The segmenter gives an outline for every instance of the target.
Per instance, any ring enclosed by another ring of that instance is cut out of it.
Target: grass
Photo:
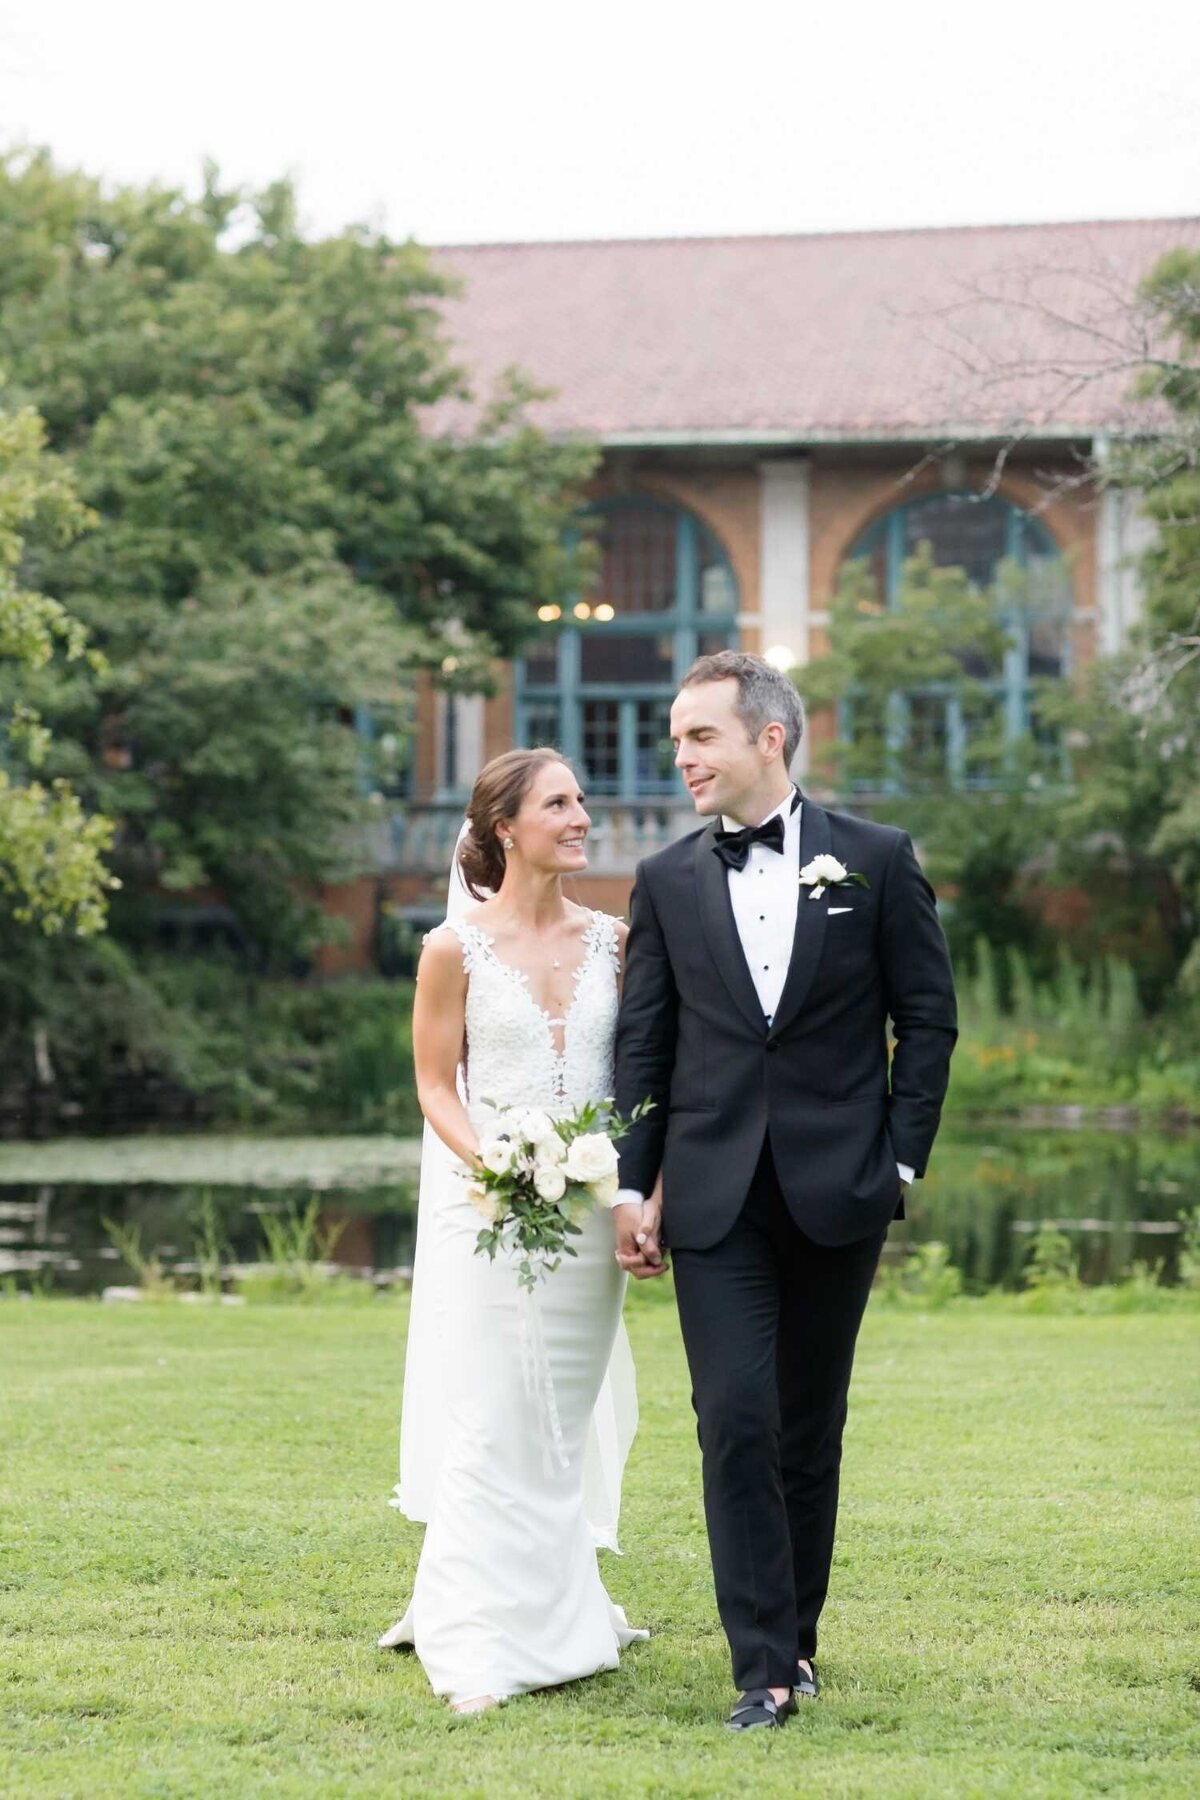
[[[1023,1796],[1193,1794],[1200,1736],[1194,1511],[1195,1314],[1043,1318],[997,1298],[927,1312],[872,1304],[864,1329],[847,1440],[842,1530],[820,1661],[827,1694],[776,1737],[732,1738],[718,1724],[731,1694],[726,1654],[713,1611],[686,1382],[671,1305],[637,1293],[629,1310],[642,1387],[642,1427],[628,1473],[623,1560],[604,1559],[609,1588],[654,1638],[626,1654],[620,1672],[514,1702],[484,1719],[457,1720],[430,1697],[415,1658],[377,1653],[373,1640],[403,1606],[421,1534],[384,1505],[393,1480],[405,1306],[224,1309],[150,1304],[128,1309],[40,1299],[0,1305],[2,1461],[0,1792],[24,1796],[631,1796]]]

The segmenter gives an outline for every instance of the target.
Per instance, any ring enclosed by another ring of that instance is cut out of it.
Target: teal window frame
[[[737,642],[738,592],[728,554],[712,529],[683,507],[635,496],[598,504],[583,510],[582,519],[596,519],[622,511],[652,512],[675,518],[675,589],[672,607],[656,613],[620,612],[612,622],[580,621],[571,616],[572,607],[587,595],[571,595],[562,620],[540,628],[557,636],[555,679],[535,682],[529,679],[524,658],[517,659],[513,676],[517,743],[526,747],[551,735],[534,728],[555,707],[559,727],[551,740],[582,773],[589,791],[599,797],[628,800],[659,799],[676,794],[679,785],[672,767],[656,778],[639,768],[637,737],[639,703],[669,703],[698,652],[700,637],[723,636],[732,648]],[[670,680],[587,682],[582,676],[582,646],[586,635],[606,632],[672,639]],[[584,757],[584,706],[591,701],[617,705],[617,775],[613,782],[596,781]],[[725,569],[731,596],[730,609],[717,613],[700,610],[701,550]]]
[[[1032,678],[1028,673],[1030,625],[1037,619],[1055,616],[1051,611],[1000,607],[997,619],[1009,638],[998,677],[978,684],[980,691],[998,701],[1003,712],[1005,745],[1011,746],[1033,727],[1033,698],[1039,681],[1064,678],[1070,673],[1071,645],[1069,632],[1064,632],[1061,676]],[[913,699],[941,697],[945,704],[947,774],[954,787],[985,790],[1004,784],[1005,773],[971,772],[968,765],[969,722],[964,717],[961,697],[946,684],[935,683],[898,691],[890,698],[885,727],[889,748],[901,750],[909,733]],[[844,559],[846,563],[866,558],[872,551],[864,546],[877,529],[882,531],[884,550],[884,596],[888,608],[895,607],[903,578],[909,514],[934,500],[959,499],[980,503],[980,496],[967,489],[951,489],[923,495],[898,505],[862,530]],[[1066,566],[1060,550],[1047,527],[1002,494],[990,499],[1007,510],[1005,548],[997,563],[1006,559],[1024,571],[1034,554]],[[855,788],[899,792],[904,784],[893,771],[883,770],[878,780],[858,779]],[[850,742],[853,730],[853,696],[838,706],[838,735]],[[1060,759],[1066,773],[1064,751]]]

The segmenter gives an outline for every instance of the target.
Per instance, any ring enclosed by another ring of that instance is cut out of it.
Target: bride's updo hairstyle
[[[497,829],[502,821],[514,819],[541,769],[550,765],[571,766],[557,750],[545,746],[507,751],[488,762],[476,779],[467,810],[468,833],[459,850],[459,865],[468,890],[476,901],[498,891],[505,875],[506,857]]]

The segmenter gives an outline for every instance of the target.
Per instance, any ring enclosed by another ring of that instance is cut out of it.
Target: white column
[[[1102,656],[1118,653],[1142,611],[1140,559],[1155,537],[1156,527],[1143,510],[1140,494],[1135,490],[1107,486],[1100,491],[1097,513],[1096,573],[1097,649]]]
[[[451,696],[438,692],[435,702],[435,779],[438,798],[451,799],[470,789],[483,763],[484,733],[484,697],[479,695]],[[449,769],[447,756],[449,715],[452,707],[456,752],[454,770]]]
[[[484,762],[485,720],[485,699],[483,695],[464,695],[456,698],[458,745],[458,776],[460,788],[469,792]]]
[[[806,665],[810,655],[810,573],[809,466],[806,458],[763,461],[759,466],[761,482],[760,592],[759,605],[762,651],[774,661],[773,653],[790,652],[793,666]],[[807,742],[802,743],[793,771],[801,775],[807,767]]]

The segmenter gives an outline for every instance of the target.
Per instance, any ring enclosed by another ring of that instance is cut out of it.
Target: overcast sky
[[[229,181],[262,184],[290,169],[298,178],[305,224],[321,234],[361,219],[425,242],[777,232],[1200,213],[1200,5],[1171,0],[1105,9],[1095,0],[1007,0],[990,8],[911,0],[885,6],[748,1],[718,6],[626,0],[511,0],[480,4],[211,0],[191,6],[158,0],[2,0],[0,7],[0,138],[49,145],[60,160],[115,180],[161,179],[195,188],[203,156],[215,156]]]

